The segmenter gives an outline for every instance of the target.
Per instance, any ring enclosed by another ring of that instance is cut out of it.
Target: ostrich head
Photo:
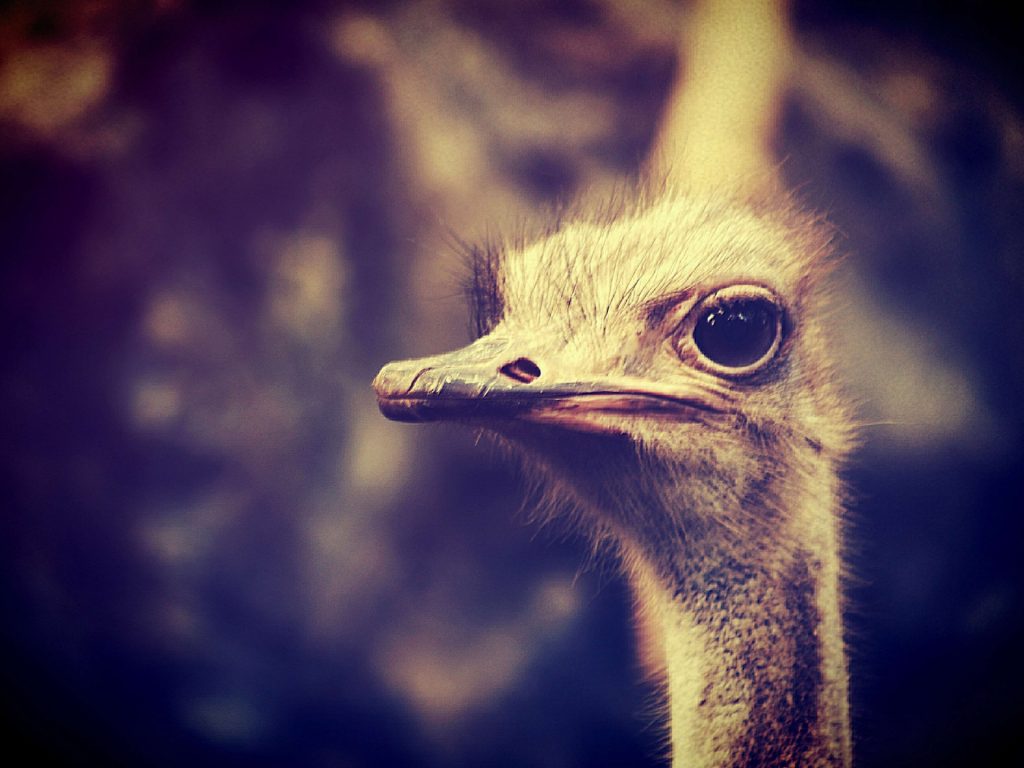
[[[479,255],[472,286],[481,338],[455,353],[389,364],[373,382],[384,415],[402,421],[456,420],[484,427],[515,448],[539,475],[556,511],[566,510],[600,542],[615,546],[637,594],[642,652],[647,668],[664,676],[677,765],[848,765],[851,760],[846,670],[839,589],[840,497],[835,471],[850,444],[849,414],[833,382],[823,318],[827,308],[828,237],[823,227],[789,205],[698,201],[671,193],[608,219],[567,224],[530,246]]]
[[[789,510],[819,466],[844,454],[847,437],[845,410],[833,387],[822,321],[828,238],[825,229],[790,206],[699,202],[671,194],[655,202],[639,204],[608,221],[583,221],[566,225],[527,247],[477,255],[472,288],[480,339],[450,354],[388,364],[373,382],[384,415],[402,421],[456,420],[486,427],[520,449],[562,507],[573,509],[593,533],[643,555],[662,577],[676,583],[704,540],[723,544],[734,556],[768,537],[801,541]]]

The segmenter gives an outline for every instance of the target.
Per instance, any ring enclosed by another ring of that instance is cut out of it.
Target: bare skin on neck
[[[816,535],[803,537],[803,544],[792,551],[772,546],[773,536],[754,547],[731,541],[695,543],[688,556],[676,558],[671,573],[657,573],[641,551],[627,554],[637,606],[643,660],[650,675],[664,685],[676,766],[735,766],[768,765],[835,766],[851,764],[846,660],[842,642],[838,563],[836,536],[830,525],[833,509],[811,498],[794,523],[812,528]],[[698,556],[693,550],[707,548]]]

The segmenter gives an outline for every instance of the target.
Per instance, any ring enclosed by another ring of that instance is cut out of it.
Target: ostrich
[[[851,415],[833,374],[826,325],[831,234],[820,220],[801,211],[772,179],[759,178],[746,165],[719,185],[701,182],[688,160],[661,184],[638,184],[636,192],[598,214],[567,219],[531,244],[478,251],[471,285],[479,338],[463,350],[384,366],[374,381],[380,409],[387,418],[411,422],[454,420],[484,428],[517,452],[547,491],[551,509],[570,515],[597,541],[613,549],[634,590],[645,663],[664,680],[674,766],[850,766],[851,758],[846,664],[841,620],[840,565],[842,488],[837,473],[852,444]],[[670,148],[682,129],[672,127],[661,137],[656,154]],[[701,140],[682,141],[691,153]]]

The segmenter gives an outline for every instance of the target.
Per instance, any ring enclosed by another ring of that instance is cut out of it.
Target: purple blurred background
[[[444,350],[469,337],[452,232],[469,241],[535,221],[543,207],[585,188],[608,188],[642,160],[672,77],[681,6],[667,0],[212,3],[98,0],[78,3],[0,3],[0,421],[2,694],[8,746],[63,765],[414,766],[656,766],[662,750],[650,690],[638,681],[626,590],[610,568],[591,567],[582,541],[531,526],[513,472],[458,429],[400,427],[380,418],[368,382],[386,360]],[[941,12],[911,2],[816,7],[800,2],[793,10],[803,57],[779,149],[791,184],[839,225],[846,260],[842,355],[869,426],[854,467],[852,661],[856,745],[859,766],[1022,764],[1021,701],[1024,385],[1024,120],[1017,76],[1023,62],[1009,12],[956,3]]]

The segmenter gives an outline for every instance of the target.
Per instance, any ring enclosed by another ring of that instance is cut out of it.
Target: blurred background
[[[63,765],[200,766],[657,766],[663,750],[650,690],[638,681],[625,588],[610,568],[589,566],[583,542],[530,527],[513,472],[460,429],[393,425],[379,416],[368,382],[384,361],[442,351],[469,339],[454,235],[470,242],[535,221],[545,207],[584,189],[605,189],[642,162],[676,68],[675,43],[687,6],[667,0],[441,0],[289,3],[102,0],[51,2],[0,3],[0,686],[6,747]],[[780,155],[793,188],[835,222],[846,254],[841,352],[866,422],[865,444],[851,467],[854,575],[850,629],[857,760],[861,766],[1024,764],[1021,738],[1024,469],[1024,155],[1019,46],[1010,10],[906,2],[793,6],[802,60],[787,107]]]

